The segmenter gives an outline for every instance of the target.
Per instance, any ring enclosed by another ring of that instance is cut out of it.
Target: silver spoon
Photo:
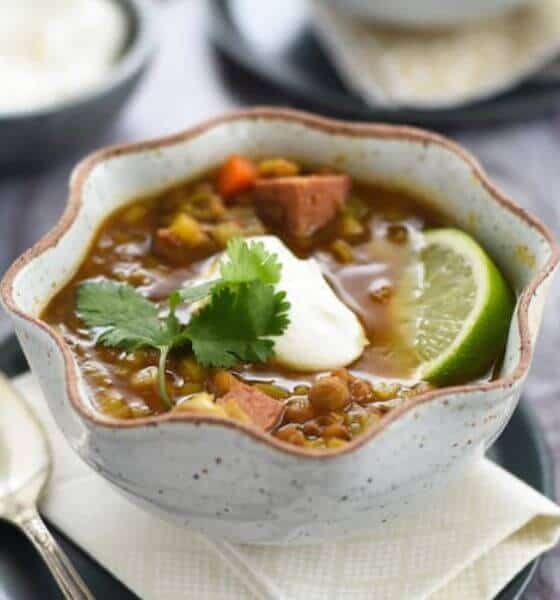
[[[50,448],[44,431],[36,418],[11,386],[5,377],[0,374],[0,519],[7,520],[20,528],[34,545],[46,563],[65,597],[72,600],[94,600],[94,597],[48,530],[37,511],[37,504],[52,471]]]

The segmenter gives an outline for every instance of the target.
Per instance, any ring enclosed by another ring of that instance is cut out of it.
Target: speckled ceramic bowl
[[[352,125],[282,110],[259,109],[224,116],[171,138],[105,150],[86,159],[73,174],[68,208],[57,227],[13,265],[2,282],[2,301],[13,320],[22,345],[60,428],[79,455],[133,501],[176,522],[234,541],[268,544],[314,542],[363,532],[379,523],[398,518],[402,511],[420,509],[428,493],[442,488],[472,460],[481,455],[505,426],[517,402],[531,359],[549,282],[560,253],[548,230],[499,192],[467,153],[443,137],[415,129],[380,125]],[[500,378],[490,383],[467,385],[427,393],[389,414],[380,424],[341,450],[326,452],[290,446],[248,425],[204,416],[170,414],[131,421],[113,421],[93,411],[83,382],[68,346],[39,316],[45,304],[74,274],[103,218],[133,198],[205,172],[236,151],[253,156],[281,155],[344,169],[358,179],[404,185],[425,195],[439,211],[449,215],[483,244],[510,279],[519,295]]]

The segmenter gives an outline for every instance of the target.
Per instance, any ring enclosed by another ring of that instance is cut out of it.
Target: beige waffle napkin
[[[258,597],[279,600],[355,600],[368,599],[385,600],[426,598],[441,600],[467,600],[490,599],[520,570],[536,556],[552,547],[560,537],[560,508],[488,460],[482,460],[460,481],[418,515],[410,516],[366,536],[349,541],[315,546],[282,548],[234,546],[221,542],[212,542],[200,535],[167,523],[137,508],[124,499],[105,481],[85,465],[71,450],[49,414],[39,388],[31,376],[27,375],[13,381],[44,424],[53,445],[55,469],[42,509],[46,517],[144,600],[196,599],[201,600],[235,600]]]
[[[367,23],[329,7],[323,0],[315,0],[314,24],[325,48],[346,84],[373,105],[398,106],[405,105],[423,108],[449,107],[484,98],[511,87],[538,71],[560,52],[560,0],[537,0],[525,7],[505,15],[456,28],[418,31],[396,29]]]

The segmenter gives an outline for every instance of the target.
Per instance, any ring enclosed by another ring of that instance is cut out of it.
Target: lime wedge
[[[461,383],[483,376],[499,357],[504,348],[514,307],[514,296],[500,271],[481,247],[467,234],[455,229],[438,229],[426,232],[423,246],[419,254],[419,261],[408,269],[400,285],[396,300],[397,317],[402,325],[402,332],[412,347],[418,365],[417,378],[439,385],[447,385]]]

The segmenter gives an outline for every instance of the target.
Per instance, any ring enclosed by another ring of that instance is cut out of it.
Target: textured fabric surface
[[[373,105],[433,107],[452,106],[476,99],[484,98],[510,87],[543,67],[560,49],[560,0],[540,0],[506,15],[456,28],[413,31],[373,25],[329,7],[323,0],[315,0],[315,27],[323,41],[323,45],[346,84]]]
[[[173,600],[194,598],[227,600],[253,596],[272,600],[289,599],[321,600],[419,598],[489,600],[522,568],[536,556],[554,545],[560,537],[560,508],[488,460],[482,460],[442,495],[438,496],[419,514],[413,514],[364,536],[343,542],[288,548],[237,546],[210,540],[196,533],[176,527],[134,506],[124,499],[105,481],[77,458],[56,427],[34,379],[27,374],[14,382],[45,426],[54,450],[54,475],[41,509],[51,521],[143,599]]]

